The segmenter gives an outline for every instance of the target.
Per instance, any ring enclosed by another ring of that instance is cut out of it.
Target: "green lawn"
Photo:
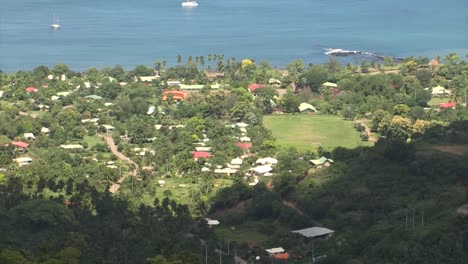
[[[0,135],[0,144],[4,144],[12,142],[11,141],[8,137],[4,135]]]
[[[87,142],[88,146],[88,148],[92,148],[93,147],[97,144],[102,143],[104,143],[103,139],[101,137],[95,136],[85,136],[83,140],[85,142]]]
[[[369,146],[373,144],[369,142],[364,142],[360,140],[359,133],[355,130],[351,121],[345,121],[342,117],[331,115],[324,115],[287,114],[283,115],[274,115],[264,116],[264,125],[271,130],[278,143],[283,146],[291,146],[303,151],[311,149],[313,147],[321,146],[327,149],[332,149],[339,146],[349,148],[353,148],[359,146]]]
[[[450,98],[446,97],[432,97],[430,101],[429,100],[427,104],[430,106],[437,106],[442,103],[445,103],[450,101]]]
[[[156,189],[156,197],[160,200],[164,199],[166,196],[163,191],[170,190],[171,194],[167,197],[178,202],[185,203],[189,203],[192,194],[191,191],[198,192],[199,188],[198,180],[193,184],[191,179],[177,178],[164,178],[165,183],[162,187],[158,185]],[[214,186],[211,192],[207,197],[202,194],[202,199],[208,199],[216,195],[217,191],[230,186],[233,184],[233,180],[229,179],[221,178],[213,181]],[[157,184],[157,181],[154,183]]]

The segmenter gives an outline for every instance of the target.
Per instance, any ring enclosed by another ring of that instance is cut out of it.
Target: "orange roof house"
[[[171,90],[164,92],[162,98],[165,102],[170,94],[172,94],[174,100],[180,101],[186,99],[188,97],[188,93],[183,91]]]
[[[274,257],[276,259],[285,259],[283,260],[289,259],[289,253],[285,252],[287,253],[283,253],[275,254]]]

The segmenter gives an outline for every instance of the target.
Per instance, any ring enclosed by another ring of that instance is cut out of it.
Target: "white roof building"
[[[18,163],[19,166],[24,166],[29,164],[32,163],[33,160],[31,158],[27,157],[21,157],[14,160]]]
[[[265,157],[267,158],[259,158],[256,162],[256,164],[263,164],[261,165],[267,164],[276,165],[278,162],[278,160],[274,158],[270,157]]]
[[[219,174],[233,174],[237,172],[237,169],[233,168],[219,168],[214,170],[214,173]]]
[[[258,166],[250,169],[250,171],[257,172],[255,173],[261,174],[265,174],[273,170],[271,166],[269,165],[261,165],[263,166]]]
[[[46,134],[50,132],[50,129],[45,127],[42,127],[41,129],[41,133],[45,133]]]
[[[238,157],[239,158],[235,158],[231,160],[231,164],[234,165],[242,165],[243,163],[243,159],[242,159]]]
[[[276,254],[285,252],[285,251],[282,247],[278,247],[276,248],[266,249],[264,250],[270,254]]]
[[[61,96],[65,97],[71,94],[71,92],[59,92],[58,91],[57,96]]]
[[[115,129],[116,128],[110,125],[102,125],[107,131],[111,131]]]
[[[67,145],[60,145],[61,148],[66,149],[83,149],[83,146],[78,144],[69,144]]]
[[[248,126],[248,124],[241,122],[237,123],[235,125],[241,128],[244,128]]]
[[[156,107],[154,106],[149,106],[147,113],[149,115],[151,115],[155,113],[156,111]]]
[[[198,151],[209,152],[211,149],[211,147],[195,147],[196,151]]]
[[[251,140],[251,138],[246,136],[242,136],[244,137],[240,137],[239,140],[243,142],[250,142]]]
[[[330,235],[334,233],[334,231],[327,228],[319,227],[310,227],[312,228],[300,229],[302,230],[290,231],[293,233],[297,233],[305,237],[309,238],[313,238],[317,237],[326,236]]]
[[[97,123],[99,120],[99,118],[92,118],[90,119],[84,119],[80,121],[84,124],[85,123]]]
[[[32,140],[36,139],[33,133],[24,133],[24,138],[28,139],[32,139]]]
[[[210,227],[213,226],[218,225],[221,223],[217,220],[212,219],[208,218],[206,218],[204,219],[208,222],[207,223]]]

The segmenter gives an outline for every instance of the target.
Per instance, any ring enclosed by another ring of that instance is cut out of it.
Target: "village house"
[[[16,159],[15,160],[15,161],[19,166],[23,166],[31,164],[33,160],[31,158],[27,157],[21,157]]]
[[[12,145],[15,146],[16,150],[21,153],[22,153],[26,152],[29,145],[30,144],[20,141],[16,141],[18,142],[12,142]]]
[[[78,144],[69,144],[67,145],[60,145],[60,149],[61,148],[68,150],[72,150],[83,149],[83,146]]]
[[[334,162],[332,159],[325,158],[327,157],[322,156],[321,158],[317,159],[310,160],[310,162],[318,168],[319,168],[323,167],[321,166],[328,167]]]
[[[211,158],[212,156],[213,155],[208,152],[202,151],[192,151],[193,159],[196,160],[200,159]]]
[[[23,137],[28,140],[30,140],[34,141],[36,139],[33,133],[24,133]]]

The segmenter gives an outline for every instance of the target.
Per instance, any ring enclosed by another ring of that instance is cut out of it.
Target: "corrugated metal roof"
[[[311,238],[325,235],[329,234],[334,233],[334,231],[327,228],[319,227],[310,227],[312,228],[300,229],[302,230],[290,231],[293,233],[297,233],[302,235],[308,238]]]

